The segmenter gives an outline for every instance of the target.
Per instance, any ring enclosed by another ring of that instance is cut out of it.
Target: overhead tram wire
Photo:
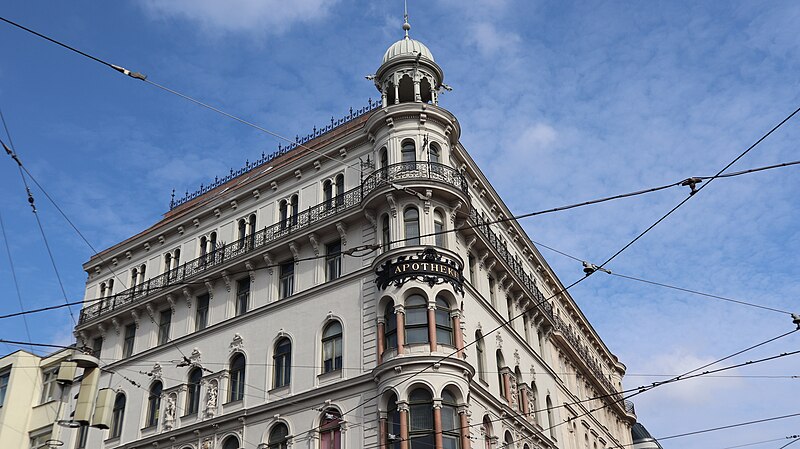
[[[29,203],[38,226],[57,280],[65,303],[69,303],[65,289],[56,263],[40,218],[36,207],[34,198],[32,194],[25,175],[22,169],[22,165],[16,151],[2,111],[0,109],[0,114],[7,137],[8,136],[10,148],[0,140],[0,143],[9,155],[17,162],[19,173],[25,187]],[[67,307],[74,326],[78,325],[71,307]]]
[[[736,449],[744,447],[754,446],[756,445],[786,440],[789,439],[796,440],[794,439],[800,438],[800,435],[792,435],[786,436],[780,438],[776,438],[767,440],[763,440],[746,443],[733,446],[727,446],[722,449]],[[785,447],[787,446],[782,446]]]
[[[0,212],[0,229],[2,232],[4,242],[9,262],[10,269],[21,313],[25,310],[24,306],[13,260],[2,216]],[[24,326],[28,340],[32,340],[28,323],[25,314],[21,314],[23,320]],[[32,345],[30,348],[33,353],[34,351]]]
[[[141,73],[131,71],[125,68],[108,62],[48,36],[6,18],[0,16],[0,20],[25,31],[108,67],[127,76],[144,82],[164,91],[185,99],[205,108],[274,137],[310,151],[345,167],[354,168],[361,173],[361,167],[357,164],[348,164],[336,158],[314,149],[306,145],[277,133],[203,102],[192,97],[147,79],[147,76]]]
[[[793,436],[794,439],[788,443],[787,443],[779,448],[777,449],[783,449],[799,441],[800,441],[800,436]]]

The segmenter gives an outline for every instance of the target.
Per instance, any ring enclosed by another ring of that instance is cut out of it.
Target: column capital
[[[396,314],[403,314],[405,313],[405,309],[403,304],[396,304],[394,308]]]

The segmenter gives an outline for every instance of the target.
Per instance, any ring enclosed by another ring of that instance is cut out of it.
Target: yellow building
[[[19,350],[0,359],[0,446],[4,449],[24,449],[45,447],[59,439],[60,429],[55,423],[65,413],[61,387],[56,381],[59,365],[72,354],[72,350],[61,350],[47,356],[42,357],[23,350]]]

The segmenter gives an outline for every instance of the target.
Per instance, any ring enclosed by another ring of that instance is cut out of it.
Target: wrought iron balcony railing
[[[628,400],[624,400],[624,407],[626,412],[632,415],[636,415],[634,403]]]
[[[612,393],[616,391],[613,385],[604,375],[603,371],[590,352],[580,341],[574,333],[564,322],[561,318],[553,314],[553,307],[539,290],[536,285],[536,281],[534,277],[525,272],[522,263],[509,252],[506,243],[499,238],[490,228],[489,224],[478,213],[476,209],[470,208],[470,220],[475,224],[475,228],[486,238],[490,246],[495,249],[502,260],[506,262],[525,288],[541,313],[548,317],[553,321],[555,329],[563,334],[565,338],[575,349],[603,385]]]
[[[81,325],[133,303],[140,302],[145,298],[167,287],[175,286],[209,271],[223,264],[260,249],[284,237],[295,234],[321,221],[337,216],[360,206],[367,193],[385,183],[409,179],[433,180],[445,183],[468,194],[468,185],[462,174],[451,167],[436,163],[419,161],[392,165],[377,170],[369,175],[361,185],[333,198],[311,207],[241,239],[228,244],[221,244],[214,250],[178,267],[82,309],[79,320]]]

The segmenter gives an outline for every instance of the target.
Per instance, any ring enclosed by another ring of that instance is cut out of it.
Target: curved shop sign
[[[460,260],[436,251],[433,247],[429,247],[410,256],[401,256],[385,261],[376,271],[377,277],[375,281],[380,289],[386,289],[390,284],[398,287],[410,280],[415,280],[426,283],[432,287],[446,282],[451,284],[455,290],[464,295],[463,288],[463,265]]]

